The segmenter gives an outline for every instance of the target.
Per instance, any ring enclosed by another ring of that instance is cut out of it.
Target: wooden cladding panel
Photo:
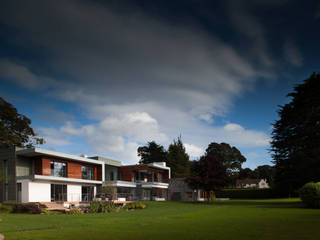
[[[76,162],[68,162],[67,165],[67,174],[68,178],[72,178],[81,179],[82,177],[81,169],[82,165]]]
[[[51,160],[47,158],[42,158],[42,175],[49,176],[51,175],[51,164],[50,166]]]
[[[35,158],[34,161],[34,169],[35,167],[34,171],[36,175],[42,175],[42,159],[40,158]]]
[[[120,180],[120,172],[122,175],[122,180],[125,181],[129,181],[133,182],[134,180],[134,176],[133,172],[137,170],[148,170],[152,172],[152,179],[154,179],[156,174],[162,173],[163,175],[163,182],[169,183],[169,172],[168,170],[152,168],[146,165],[142,165],[144,164],[140,165],[128,166],[123,166],[118,169],[118,180]],[[158,178],[159,180],[159,175]]]
[[[40,175],[50,176],[51,174],[51,161],[59,162],[63,162],[67,164],[67,177],[69,178],[82,179],[81,167],[83,166],[92,167],[94,170],[94,180],[102,180],[102,166],[100,165],[93,165],[95,164],[77,162],[63,159],[55,158],[44,157],[40,158],[35,158],[35,174]]]

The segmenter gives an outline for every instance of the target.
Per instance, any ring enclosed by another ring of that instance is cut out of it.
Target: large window
[[[92,201],[94,197],[94,187],[92,186],[82,186],[82,201],[88,202],[86,201]]]
[[[51,176],[63,177],[67,177],[67,167],[66,163],[61,162],[57,162],[51,161]]]
[[[91,167],[86,166],[82,166],[81,170],[82,174],[82,179],[94,180],[94,169]]]
[[[67,201],[67,185],[57,184],[51,184],[51,200],[52,202],[59,201]]]

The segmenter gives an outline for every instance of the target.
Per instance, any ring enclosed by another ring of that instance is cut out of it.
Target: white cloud
[[[191,159],[195,159],[199,158],[204,154],[204,150],[201,148],[197,146],[192,144],[184,143],[185,149],[186,147],[186,152],[187,152]]]
[[[117,116],[109,115],[96,124],[90,124],[79,127],[74,127],[72,123],[69,122],[60,128],[60,132],[74,136],[79,136],[84,137],[87,143],[91,148],[94,151],[99,154],[104,154],[119,157],[125,162],[137,162],[137,154],[136,154],[138,143],[145,143],[154,140],[161,143],[165,142],[167,139],[166,135],[160,131],[157,120],[153,119],[147,112],[135,112],[131,113],[119,114]]]
[[[41,127],[43,128],[37,128],[37,131],[40,137],[44,138],[45,140],[46,145],[52,147],[63,146],[70,145],[71,143],[68,139],[68,135],[54,128],[47,128]]]
[[[225,125],[224,128],[225,130],[234,132],[238,131],[239,132],[243,132],[244,130],[244,129],[241,125],[232,123],[229,123]]]

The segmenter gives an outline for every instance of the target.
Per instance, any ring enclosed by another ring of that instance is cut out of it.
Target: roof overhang
[[[25,149],[16,151],[16,155],[21,156],[27,157],[46,156],[61,158],[75,161],[88,163],[102,165],[105,163],[103,161],[95,160],[83,157],[67,154],[45,149],[35,148],[29,148]]]

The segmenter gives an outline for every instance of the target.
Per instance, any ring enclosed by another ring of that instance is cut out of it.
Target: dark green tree
[[[242,162],[243,164],[246,160],[246,159],[236,147],[231,147],[229,144],[225,143],[218,143],[212,142],[212,144],[211,142],[206,150],[206,154],[208,155],[212,155],[213,156],[221,162],[227,169],[228,174],[231,176],[233,172],[239,172],[241,168]]]
[[[280,107],[278,114],[280,118],[273,125],[271,148],[275,165],[275,186],[290,194],[307,182],[312,181],[316,182],[320,181],[320,74],[314,73],[301,84],[295,86],[294,91],[287,95],[292,98],[290,102]]]
[[[186,181],[191,188],[196,189],[201,189],[207,192],[207,196],[214,196],[214,192],[223,188],[229,182],[229,178],[226,170],[226,166],[222,164],[221,160],[210,154],[205,154],[207,155],[202,156],[199,161],[195,161],[191,163],[191,172],[190,176],[186,178]]]
[[[148,142],[146,146],[144,146],[138,147],[137,152],[140,159],[139,163],[141,164],[145,164],[155,162],[166,162],[167,160],[167,153],[163,146],[162,146],[158,144],[154,141],[150,141],[152,142]]]
[[[11,104],[6,101],[0,97],[0,146],[3,147],[17,146],[20,147],[31,147],[37,144],[44,144],[44,139],[37,137],[34,131],[31,126],[31,120],[23,114],[18,113],[17,109]]]
[[[243,179],[254,178],[253,175],[253,170],[252,170],[249,168],[243,168],[245,169],[240,169],[238,177],[238,179]]]
[[[171,169],[171,174],[172,178],[176,178],[189,176],[190,171],[190,167],[189,156],[186,152],[186,150],[181,140],[181,137],[178,137],[178,139],[173,141],[173,143],[169,145],[167,153],[167,164]]]

